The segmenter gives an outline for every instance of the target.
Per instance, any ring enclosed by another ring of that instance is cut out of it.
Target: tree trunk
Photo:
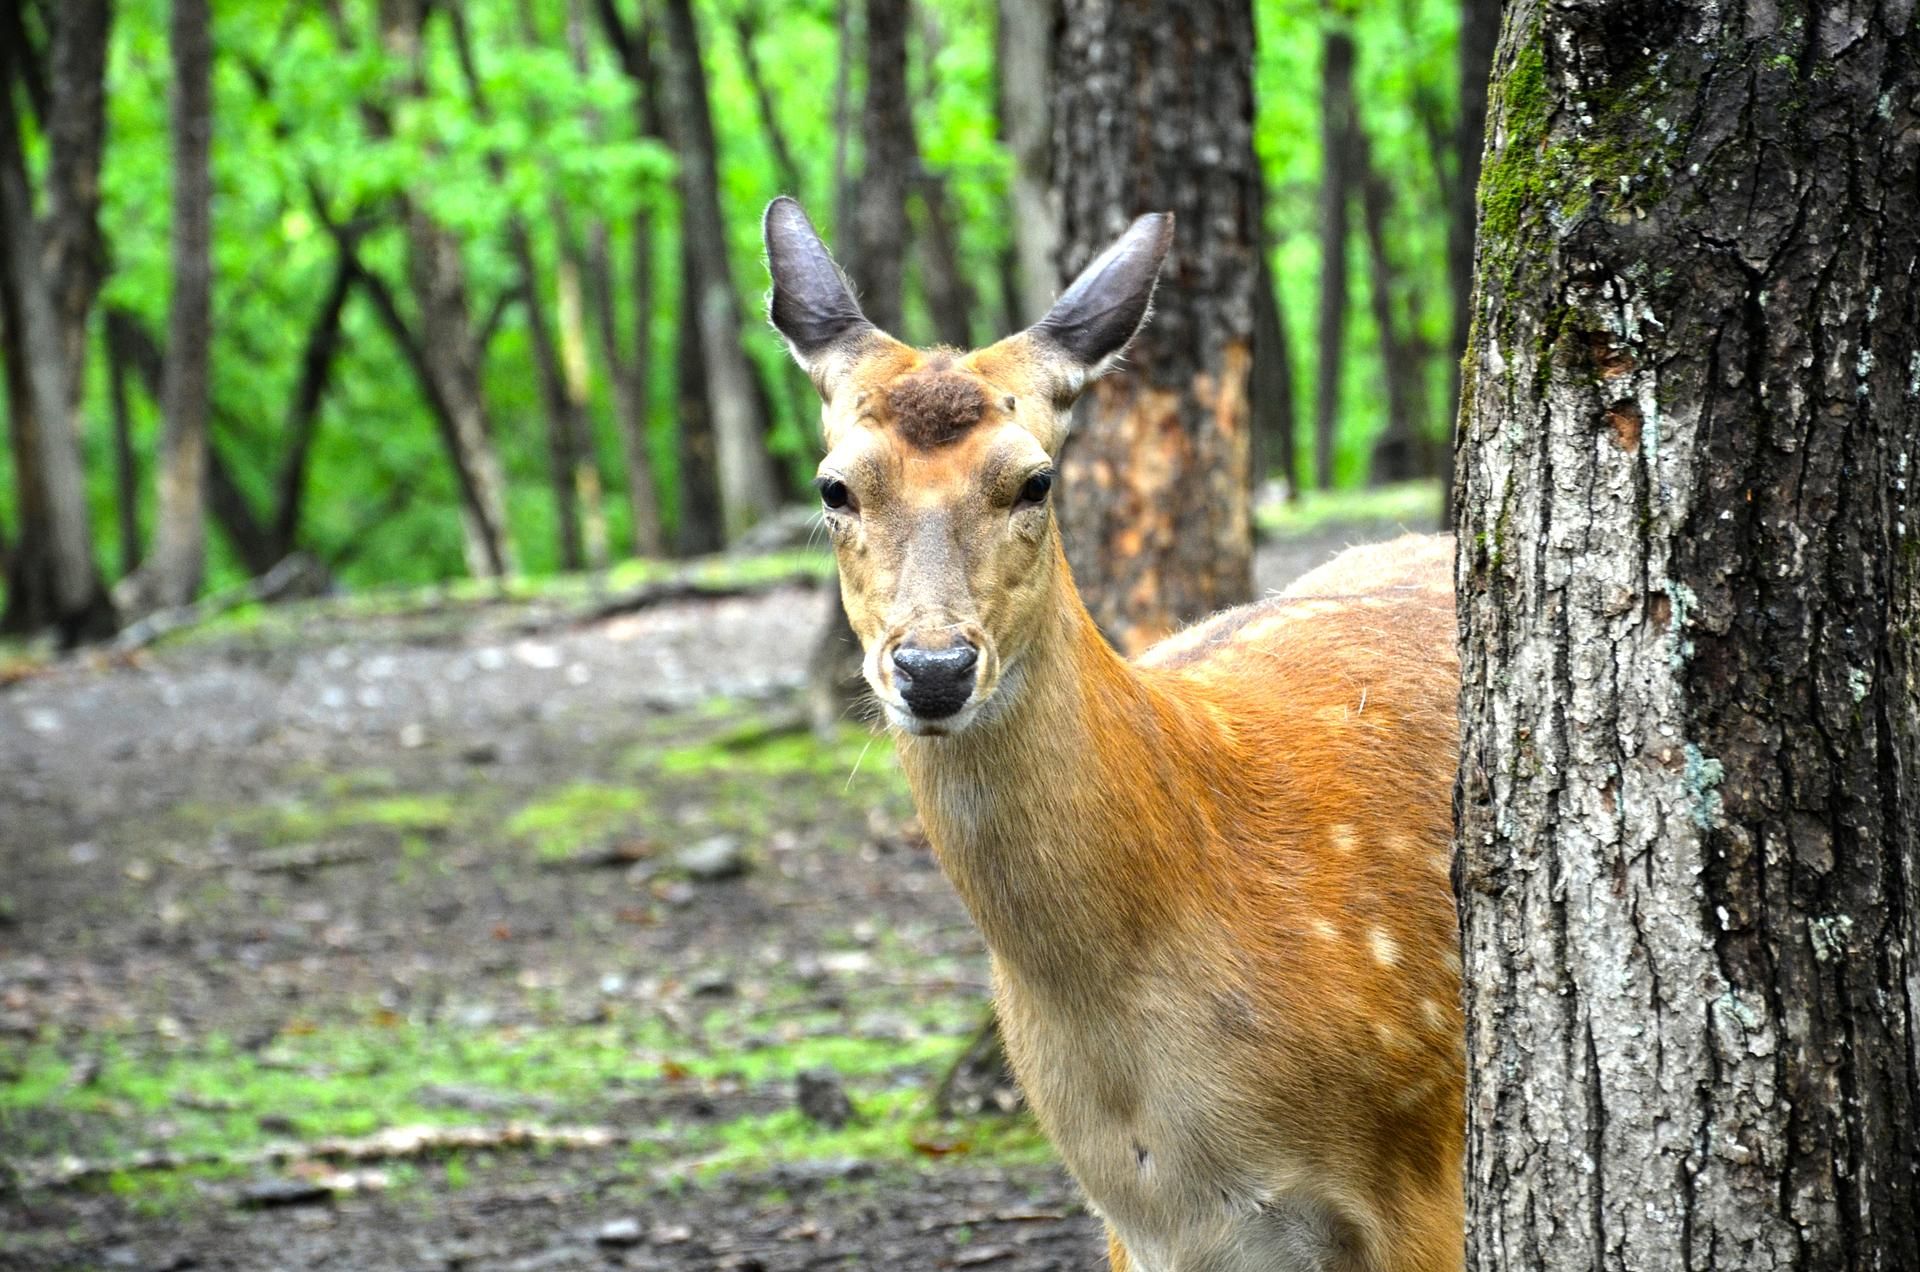
[[[777,502],[771,461],[763,443],[766,423],[742,341],[742,324],[719,199],[716,146],[698,37],[690,0],[665,0],[665,19],[672,53],[670,82],[673,87],[675,136],[681,164],[682,230],[694,268],[694,314],[699,326],[724,530],[731,540],[771,511]]]
[[[1317,334],[1314,477],[1316,489],[1332,488],[1345,347],[1348,273],[1346,256],[1354,126],[1353,77],[1354,45],[1344,30],[1328,30],[1323,43],[1322,84],[1322,175],[1320,213],[1320,248],[1321,266]]]
[[[121,578],[133,575],[141,563],[142,543],[139,514],[140,496],[140,477],[137,453],[133,441],[127,382],[127,356],[110,323],[105,330],[112,420],[119,563]]]
[[[1253,442],[1256,458],[1251,470],[1254,486],[1275,473],[1283,479],[1289,500],[1297,488],[1295,435],[1296,408],[1289,341],[1266,246],[1259,250],[1253,300],[1254,307],[1252,388]]]
[[[843,256],[868,319],[887,332],[899,334],[903,323],[904,265],[908,248],[907,195],[916,160],[906,76],[908,0],[866,0],[866,85],[861,114],[862,167],[855,187],[853,216],[855,233]]]
[[[557,545],[562,569],[578,571],[584,563],[579,506],[572,478],[575,461],[569,415],[571,408],[560,354],[538,286],[539,281],[530,238],[523,221],[517,216],[510,218],[509,233],[510,250],[520,276],[529,333],[546,423],[550,488],[554,498],[557,517]]]
[[[644,201],[634,214],[631,282],[634,329],[630,358],[622,353],[614,300],[611,251],[606,230],[597,224],[589,229],[586,283],[596,334],[613,383],[615,407],[626,471],[632,552],[640,556],[660,556],[666,549],[647,433],[652,379],[652,321],[655,304],[655,221],[652,207]],[[609,0],[596,0],[596,13],[628,76],[635,81],[639,131],[643,137],[664,140],[652,46],[652,25],[646,17],[629,33]],[[575,47],[575,70],[586,73],[584,47]],[[569,0],[570,24],[574,12],[580,0]]]
[[[69,404],[76,420],[85,391],[90,314],[107,269],[105,245],[99,225],[100,174],[105,135],[105,64],[112,17],[109,0],[65,0],[59,9],[50,52],[51,74],[58,100],[43,121],[50,152],[47,186],[48,206],[43,247],[48,256],[68,380]]]
[[[162,386],[163,436],[157,463],[157,504],[151,553],[130,590],[135,611],[185,606],[197,596],[205,569],[207,436],[211,318],[211,36],[208,0],[172,0],[170,39],[172,59],[173,205],[171,236],[172,280]]]
[[[25,48],[0,39],[0,328],[8,385],[8,419],[21,532],[8,559],[7,606],[0,627],[13,632],[52,627],[65,645],[110,634],[116,621],[94,558],[75,405],[79,399],[74,383],[82,368],[71,363],[71,330],[61,319],[71,315],[73,255],[49,269],[15,116],[13,86],[16,70],[25,76]],[[104,50],[107,16],[105,5],[79,3],[61,7],[55,22],[54,78],[47,91],[46,116],[62,120],[49,148],[50,207],[69,216],[91,217],[98,202],[73,193],[97,190],[99,148],[57,144],[66,131],[97,133],[104,125],[96,121],[83,128],[77,116],[102,110],[102,86],[85,78],[97,74],[105,58],[80,51],[96,44]],[[61,242],[97,242],[97,231],[55,225],[50,233]]]
[[[782,193],[804,200],[804,192],[800,170],[795,160],[770,89],[760,65],[755,47],[761,16],[757,5],[737,8],[732,17],[744,70],[753,95],[760,124]]]
[[[680,325],[676,351],[678,476],[677,487],[679,497],[676,545],[681,556],[719,551],[726,543],[718,487],[714,434],[708,408],[708,383],[702,325],[697,316],[700,290],[691,246],[684,232],[680,235],[681,274]]]
[[[939,341],[954,348],[972,348],[972,317],[975,299],[959,255],[956,233],[947,207],[944,177],[923,171],[916,152],[915,168],[921,172],[915,183],[923,219],[918,235],[921,289]]]
[[[857,236],[853,221],[853,190],[849,144],[853,132],[851,109],[851,83],[856,44],[854,15],[856,0],[836,0],[836,64],[832,95],[834,142],[832,161],[833,234],[844,250],[851,248]]]
[[[1451,294],[1451,345],[1448,358],[1449,393],[1446,417],[1448,434],[1441,452],[1443,487],[1442,527],[1452,527],[1453,470],[1461,387],[1461,359],[1467,349],[1472,311],[1473,268],[1482,152],[1486,144],[1487,91],[1492,59],[1499,34],[1503,0],[1462,0],[1462,21],[1458,48],[1459,107],[1453,144],[1458,171],[1449,193],[1448,269]]]
[[[1458,489],[1463,668],[1460,875],[1468,1021],[1469,1264],[1476,1269],[1909,1269],[1920,1267],[1920,1057],[1920,541],[1912,493],[1920,447],[1920,113],[1920,36],[1912,6],[1717,6],[1698,0],[1514,1],[1497,53],[1471,346],[1465,362]]]
[[[592,570],[604,570],[608,563],[608,536],[599,463],[589,408],[591,378],[578,247],[563,204],[554,200],[552,210],[559,247],[556,269],[556,313],[567,410],[565,417],[569,433],[574,500],[580,515],[586,563]]]
[[[1388,405],[1388,423],[1372,452],[1369,478],[1376,483],[1401,481],[1430,473],[1431,448],[1427,437],[1420,380],[1421,370],[1413,344],[1412,318],[1402,321],[1397,273],[1390,254],[1387,224],[1392,194],[1383,175],[1374,164],[1366,128],[1356,115],[1352,122],[1353,177],[1361,193],[1363,228],[1368,250],[1370,298],[1378,334]]]
[[[1090,387],[1063,458],[1060,506],[1068,555],[1081,590],[1098,622],[1123,650],[1135,651],[1184,623],[1250,596],[1252,543],[1248,488],[1253,297],[1260,243],[1258,172],[1251,141],[1252,14],[1248,0],[1206,0],[1160,13],[1122,0],[1068,0],[1054,83],[1054,152],[1063,212],[1063,275],[1075,272],[1142,211],[1171,210],[1177,215],[1174,245],[1161,277],[1154,315],[1117,369]]]
[[[516,569],[506,514],[504,473],[493,445],[481,378],[481,352],[471,323],[465,270],[458,241],[405,194],[399,200],[406,234],[408,277],[420,315],[419,334],[411,339],[387,295],[383,314],[397,339],[411,340],[413,357],[434,406],[459,479],[468,568],[475,576],[500,578]],[[423,0],[380,0],[381,35],[390,55],[407,70],[401,93],[416,97],[424,90],[421,79]]]
[[[1013,161],[1010,201],[1013,246],[1017,257],[1021,294],[1019,324],[1036,323],[1048,310],[1060,289],[1060,217],[1058,197],[1053,184],[1051,158],[1054,43],[1060,17],[1058,0],[1000,0],[997,68],[1000,129]]]

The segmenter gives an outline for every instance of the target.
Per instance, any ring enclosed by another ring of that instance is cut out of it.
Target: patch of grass
[[[648,793],[636,787],[578,781],[524,804],[505,824],[506,834],[529,843],[538,859],[562,860],[587,845],[622,832],[646,814],[652,806]]]
[[[898,771],[891,743],[856,725],[843,725],[830,740],[823,742],[805,729],[769,733],[756,721],[749,721],[703,742],[666,749],[653,755],[653,766],[665,776],[679,776],[730,773],[772,777],[810,775],[839,778]]]
[[[946,1158],[988,1159],[999,1165],[1037,1164],[1053,1160],[1052,1149],[1030,1117],[952,1120],[931,1116],[926,1091],[904,1087],[873,1094],[851,1091],[857,1118],[844,1128],[832,1129],[817,1124],[796,1109],[738,1119],[713,1127],[713,1146],[690,1167],[695,1181],[740,1171],[758,1171],[779,1163],[851,1159],[878,1164],[920,1165]]]
[[[875,1154],[906,1160],[914,1151],[906,1141],[920,1132],[930,1079],[966,1042],[960,1035],[923,1036],[900,1040],[822,1035],[772,1043],[695,1046],[651,1016],[593,1025],[479,1031],[447,1025],[351,1025],[285,1033],[256,1054],[217,1037],[196,1049],[173,1052],[103,1040],[85,1074],[49,1040],[26,1045],[0,1091],[0,1138],[13,1154],[41,1158],[74,1151],[115,1159],[162,1140],[179,1155],[231,1159],[289,1132],[298,1139],[367,1135],[398,1124],[458,1125],[505,1119],[518,1097],[549,1122],[593,1121],[610,1093],[728,1076],[756,1086],[785,1087],[803,1070],[827,1068],[848,1081],[867,1119],[843,1132],[825,1132],[797,1114],[750,1118],[719,1126],[661,1126],[659,1149],[722,1154],[725,1161],[744,1164],[754,1150],[766,1161]],[[506,1111],[481,1114],[434,1098],[432,1088],[454,1088],[499,1096]],[[471,1162],[448,1160],[447,1183],[456,1187]],[[999,1153],[1000,1140],[984,1131],[970,1133],[987,1152]],[[862,1083],[885,1087],[877,1097],[858,1093]]]
[[[1443,497],[1438,482],[1420,480],[1355,490],[1303,491],[1293,503],[1261,508],[1258,518],[1259,529],[1272,538],[1302,537],[1321,532],[1331,526],[1349,523],[1396,523],[1415,533],[1437,529]]]

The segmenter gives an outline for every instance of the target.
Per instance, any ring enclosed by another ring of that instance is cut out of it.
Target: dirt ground
[[[824,595],[794,584],[753,596],[682,602],[580,624],[566,605],[315,603],[217,626],[133,657],[81,657],[0,687],[0,1268],[704,1269],[983,1268],[1012,1272],[1103,1267],[1097,1224],[1023,1119],[944,1120],[931,1111],[928,1088],[981,1018],[985,951],[923,845],[887,744],[854,725],[828,745],[789,728]],[[1380,530],[1336,525],[1263,551],[1260,582],[1269,588]]]

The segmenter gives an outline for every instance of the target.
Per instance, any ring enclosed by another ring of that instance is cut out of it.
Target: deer
[[[1145,323],[1175,231],[1171,214],[1143,214],[1079,275],[1035,326],[976,351],[913,348],[874,327],[799,203],[781,197],[764,214],[771,322],[819,392],[826,452],[816,480],[847,615],[934,854],[986,939],[1004,1047],[1030,1108],[1106,1229],[1110,1266],[1120,1272],[1457,1272],[1463,1265],[1464,1034],[1451,858],[1458,683],[1450,537],[1414,536],[1345,552],[1276,595],[1200,622],[1127,660],[1104,639],[1072,580],[1051,498],[1074,399],[1117,361]]]

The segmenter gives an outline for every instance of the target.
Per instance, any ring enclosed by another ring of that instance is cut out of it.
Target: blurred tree
[[[1334,481],[1335,439],[1340,420],[1340,400],[1345,350],[1348,289],[1347,254],[1350,194],[1353,183],[1355,108],[1353,92],[1354,43],[1348,31],[1338,26],[1328,28],[1323,39],[1321,75],[1322,163],[1320,207],[1320,266],[1316,376],[1314,481],[1317,489],[1330,489]]]
[[[1356,115],[1352,121],[1351,145],[1352,173],[1361,201],[1363,231],[1370,270],[1368,291],[1378,336],[1388,406],[1386,427],[1375,441],[1370,468],[1371,480],[1377,483],[1400,481],[1432,473],[1433,448],[1425,419],[1416,333],[1402,311],[1400,278],[1392,257],[1389,238],[1392,192],[1384,174],[1375,165],[1366,125]]]
[[[212,40],[208,0],[172,0],[170,29],[173,198],[171,228],[172,280],[162,386],[164,429],[157,469],[157,514],[151,552],[140,571],[127,579],[123,607],[130,615],[189,603],[200,591],[206,560],[206,487],[211,329],[211,232]]]
[[[436,220],[414,193],[403,191],[396,197],[408,240],[407,273],[420,315],[419,336],[410,339],[389,297],[382,308],[396,339],[404,339],[438,415],[460,482],[469,571],[480,577],[501,577],[517,569],[506,511],[505,476],[492,440],[492,427],[481,377],[482,349],[471,321],[466,270],[459,238]],[[423,98],[427,93],[422,42],[426,0],[379,0],[382,43],[400,71],[394,98]],[[369,106],[366,112],[376,136],[391,136],[393,123],[384,109]]]
[[[1059,16],[1059,0],[1000,0],[997,52],[997,98],[1001,131],[1012,158],[1013,170],[1010,193],[1011,246],[1017,258],[1020,295],[1016,313],[1009,315],[1009,328],[1039,321],[1058,293],[1060,285],[1058,196],[1052,181],[1051,156],[1054,40]]]
[[[1449,214],[1447,261],[1451,303],[1448,367],[1449,387],[1441,461],[1443,496],[1442,527],[1451,529],[1454,476],[1454,454],[1460,399],[1462,361],[1469,341],[1472,307],[1473,263],[1478,213],[1478,190],[1486,129],[1489,77],[1500,28],[1503,0],[1461,0],[1461,25],[1458,43],[1458,83],[1459,105],[1452,147],[1457,159],[1455,179],[1446,192]]]
[[[764,443],[768,428],[760,391],[742,345],[741,311],[729,254],[726,224],[719,202],[718,160],[704,66],[691,0],[665,0],[665,20],[671,52],[669,82],[675,109],[670,124],[681,163],[682,214],[681,233],[692,269],[692,320],[698,324],[724,530],[729,539],[745,531],[775,507],[776,491],[772,464]]]
[[[9,434],[20,534],[6,555],[6,605],[0,629],[17,632],[53,627],[66,644],[111,633],[117,621],[95,560],[80,439],[79,407],[85,380],[86,325],[104,270],[98,229],[99,179],[105,125],[103,78],[111,12],[106,0],[73,0],[54,11],[49,70],[42,67],[26,32],[19,0],[5,0],[0,38],[0,333],[7,377]],[[15,109],[16,79],[47,136],[45,223],[35,217],[33,188]]]
[[[1472,341],[1465,364],[1458,488],[1463,671],[1459,860],[1468,1037],[1468,1265],[1475,1269],[1920,1268],[1920,1049],[1920,541],[1911,483],[1920,444],[1920,217],[1920,20],[1910,5],[1848,14],[1827,5],[1513,1],[1496,58]]]
[[[614,390],[615,410],[627,472],[631,551],[640,556],[660,555],[666,548],[653,466],[647,442],[648,407],[651,395],[653,360],[651,319],[660,298],[655,279],[655,211],[651,202],[642,202],[631,220],[632,271],[630,279],[634,332],[630,345],[622,348],[614,300],[613,247],[604,221],[589,223],[585,281],[598,339]],[[643,138],[666,141],[660,113],[657,72],[653,59],[653,26],[647,13],[630,31],[610,0],[595,0],[595,12],[623,70],[633,83],[638,131]],[[587,53],[578,8],[582,0],[569,0],[569,39],[577,73],[587,73]]]
[[[1063,536],[1076,579],[1095,617],[1118,646],[1130,653],[1215,609],[1244,600],[1251,592],[1252,529],[1248,493],[1253,296],[1261,244],[1259,182],[1252,146],[1252,11],[1248,0],[1214,0],[1160,11],[1117,0],[1067,0],[1053,83],[1054,173],[1062,208],[1063,278],[1088,262],[1140,211],[1169,210],[1176,214],[1176,240],[1161,279],[1154,315],[1115,370],[1091,385],[1061,459]]]

